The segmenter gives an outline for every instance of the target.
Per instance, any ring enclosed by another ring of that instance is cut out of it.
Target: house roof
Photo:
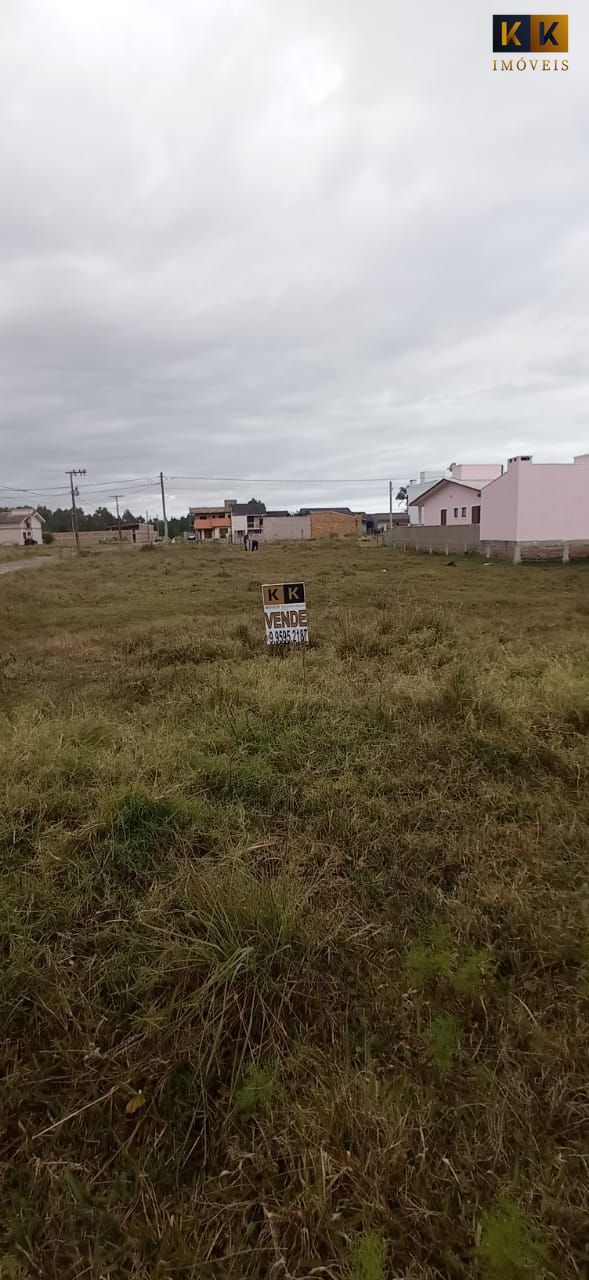
[[[339,514],[352,516],[360,513],[353,512],[349,507],[341,507],[331,506],[317,507],[305,507],[300,509],[300,514],[305,515],[323,512],[331,512]]]
[[[287,510],[269,510],[263,513],[266,516],[276,518],[291,518],[291,513]]]
[[[45,524],[44,518],[33,508],[28,507],[24,508],[0,509],[0,527],[12,527],[17,526],[23,523],[25,519],[35,516]]]
[[[411,506],[418,506],[422,505],[435,493],[441,490],[444,486],[449,485],[453,487],[459,487],[480,495],[481,487],[480,483],[472,483],[468,481],[454,480],[444,478],[433,484],[427,489],[408,504]]]
[[[220,504],[216,506],[205,506],[189,507],[189,515],[195,515],[200,514],[212,516],[216,514],[227,516],[231,513],[227,512]]]
[[[236,503],[232,506],[230,515],[262,515],[267,514],[265,504],[251,499],[248,503]]]
[[[389,520],[391,512],[387,511],[388,512],[370,513],[366,513],[366,518],[369,520]],[[402,510],[393,510],[392,515],[394,520],[400,518],[404,520],[408,518],[406,511]]]

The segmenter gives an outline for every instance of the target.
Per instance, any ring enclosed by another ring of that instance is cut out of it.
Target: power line
[[[240,476],[181,476],[169,475],[168,480],[175,481],[230,483],[272,484],[283,485],[297,484],[301,485],[318,484],[328,486],[354,484],[377,484],[382,485],[389,482],[390,477],[351,478],[341,479],[329,477],[321,478],[281,477],[283,478]],[[407,483],[406,479],[402,477],[393,477],[393,483]]]
[[[27,493],[39,496],[59,496],[68,493],[67,489],[46,487],[42,485],[30,486],[0,484],[0,490],[12,493]],[[127,479],[120,478],[94,483],[88,487],[88,492],[97,492],[102,489],[118,486],[143,485],[154,485],[157,481],[151,476]]]

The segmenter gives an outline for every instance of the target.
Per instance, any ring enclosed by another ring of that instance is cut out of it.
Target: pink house
[[[451,478],[441,479],[413,500],[410,506],[419,510],[418,524],[425,526],[467,525],[472,524],[479,525],[481,518],[481,495],[483,490],[501,475],[503,469],[500,464],[453,464],[451,468]]]
[[[485,487],[481,502],[481,524],[480,533],[482,542],[504,541],[516,544],[535,543],[589,543],[589,453],[575,457],[572,463],[534,464],[530,456],[520,456],[510,459],[506,471]]]

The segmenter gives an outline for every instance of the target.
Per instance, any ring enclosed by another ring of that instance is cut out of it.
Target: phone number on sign
[[[285,629],[268,629],[266,634],[268,644],[308,643],[308,628],[304,627],[294,627]]]

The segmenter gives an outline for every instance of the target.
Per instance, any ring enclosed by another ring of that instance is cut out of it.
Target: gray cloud
[[[557,461],[589,447],[587,416],[588,179],[585,158],[589,21],[581,6],[571,17],[570,72],[492,74],[491,15],[479,0],[457,0],[451,11],[429,0],[403,11],[384,0],[301,0],[293,6],[253,0],[4,0],[0,17],[0,271],[0,387],[2,394],[2,483],[58,488],[66,466],[87,466],[87,506],[103,481],[149,475],[269,477],[255,490],[274,504],[337,501],[382,509],[389,475],[399,482],[423,468],[456,460],[500,460],[519,448]],[[171,481],[172,506],[182,512],[190,500],[250,496],[251,484]],[[157,492],[148,484],[128,492],[145,506]],[[382,476],[382,485],[342,482]]]

